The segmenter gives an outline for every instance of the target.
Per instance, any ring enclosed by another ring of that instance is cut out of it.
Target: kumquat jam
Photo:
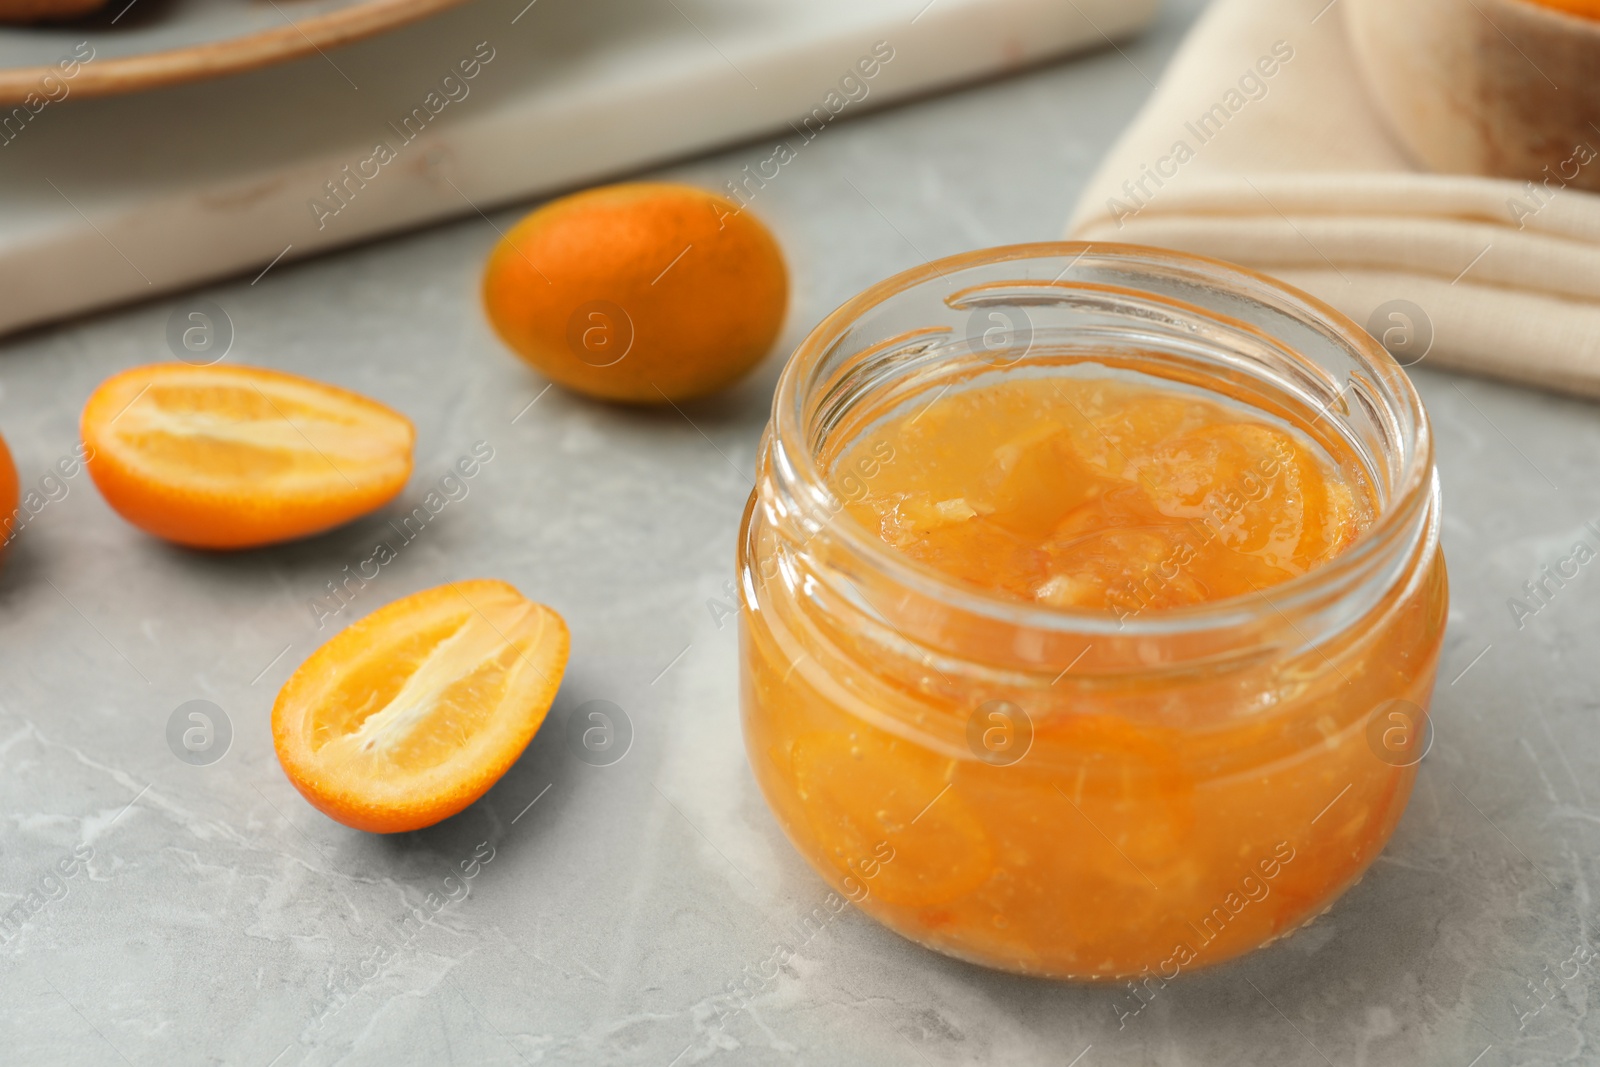
[[[802,345],[781,380],[741,541],[743,716],[748,752],[760,786],[795,847],[837,890],[896,932],[944,953],[1015,972],[1078,979],[1177,974],[1261,947],[1313,919],[1359,878],[1386,843],[1406,805],[1427,737],[1426,717],[1448,604],[1430,429],[1409,379],[1375,341],[1330,308],[1271,279],[1215,261],[1133,246],[1046,244],[988,250],[930,264],[871,288],[824,321]]]

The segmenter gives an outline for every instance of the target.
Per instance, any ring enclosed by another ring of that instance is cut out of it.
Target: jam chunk
[[[839,466],[849,470],[858,456],[892,454],[847,506],[852,515],[902,553],[964,582],[1042,604],[1131,615],[1248,594],[1304,573],[1344,550],[1373,519],[1373,501],[1356,472],[1339,467],[1311,440],[1243,406],[1165,386],[1108,379],[1030,378],[983,385],[942,396],[917,413],[888,421],[851,446]]]

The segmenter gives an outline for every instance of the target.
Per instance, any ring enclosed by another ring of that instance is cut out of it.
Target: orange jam
[[[1030,975],[1134,982],[1118,996],[1118,1015],[1139,1011],[1165,982],[1262,946],[1313,920],[1364,874],[1399,823],[1429,739],[1426,718],[1448,605],[1430,427],[1406,374],[1356,324],[1280,283],[1218,262],[1138,246],[1044,244],[972,252],[918,268],[864,292],[817,327],[784,370],[740,539],[742,718],[752,772],[788,839],[837,894],[902,936],[955,957]]]
[[[941,396],[921,410],[889,422],[856,444],[835,473],[834,486],[853,517],[906,555],[965,582],[1026,600],[1128,615],[1258,592],[1319,565],[1349,545],[1371,519],[1372,501],[1352,462],[1338,468],[1290,429],[1197,395],[1110,380],[1031,378]],[[853,500],[839,478],[887,455],[913,458],[885,464]]]

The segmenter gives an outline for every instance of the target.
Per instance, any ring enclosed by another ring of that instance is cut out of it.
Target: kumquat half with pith
[[[182,545],[212,549],[247,548],[301,538],[333,528],[376,509],[398,494],[411,474],[414,428],[406,417],[380,403],[350,391],[288,373],[256,367],[161,363],[128,369],[106,380],[91,395],[82,413],[81,434],[90,451],[89,471],[104,498],[124,519],[151,534]]]

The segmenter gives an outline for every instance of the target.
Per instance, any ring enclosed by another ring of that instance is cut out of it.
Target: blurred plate
[[[72,22],[0,27],[0,104],[19,104],[32,93],[60,98],[59,81],[65,80],[69,95],[107,95],[206,78],[266,66],[362,39],[454,6],[464,0],[110,0],[99,12]],[[93,54],[70,79],[61,79],[60,61]],[[58,79],[45,86],[47,75]]]

